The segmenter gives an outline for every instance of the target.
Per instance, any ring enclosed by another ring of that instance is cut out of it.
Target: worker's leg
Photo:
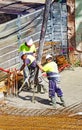
[[[63,93],[59,86],[60,85],[56,82],[55,81],[56,85],[56,92],[59,98],[60,98],[60,102],[61,101],[63,106],[65,107],[66,106],[65,103],[63,96]]]
[[[63,93],[60,87],[59,88],[59,84],[55,81],[54,81],[56,86],[55,87],[56,90],[55,90],[57,94],[58,97],[62,97],[63,95]]]
[[[29,70],[27,66],[26,65],[23,71],[24,76],[24,80],[28,77],[29,73]]]
[[[43,89],[44,93],[48,92],[47,91],[45,83],[43,79],[45,78],[41,76],[43,75],[42,74],[41,70],[39,70],[38,79],[39,84],[42,89]]]
[[[30,77],[30,82],[34,81],[35,69],[29,69]]]
[[[56,103],[55,92],[55,82],[54,82],[51,80],[49,80],[49,96],[51,99],[53,107],[57,108],[56,107]]]
[[[24,79],[25,84],[24,85],[24,86],[26,90],[29,90],[28,82],[29,78],[29,70],[27,66],[26,65],[23,71]]]
[[[51,99],[53,107],[56,108],[56,99],[57,98],[53,97]]]
[[[61,102],[62,102],[63,107],[67,107],[66,106],[63,96],[59,97]]]

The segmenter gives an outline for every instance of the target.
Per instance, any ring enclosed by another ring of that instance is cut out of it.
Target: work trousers
[[[53,80],[50,79],[49,82],[49,98],[51,98],[55,97],[56,92],[57,94],[57,96],[60,97],[64,94],[63,93],[61,89],[59,88],[58,83],[57,81]]]

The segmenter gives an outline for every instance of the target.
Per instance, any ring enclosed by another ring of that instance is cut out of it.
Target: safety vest
[[[36,49],[34,44],[30,47],[26,46],[24,42],[23,44],[21,44],[19,48],[19,52],[30,53],[36,52]]]
[[[43,68],[43,69],[46,73],[51,72],[58,73],[58,69],[57,64],[53,61],[51,62],[50,62],[44,65]]]
[[[45,65],[44,65],[43,69],[47,74],[47,78],[50,80],[56,80],[57,79],[58,81],[59,77],[59,74],[57,64],[53,61],[51,62],[50,62]]]
[[[29,58],[30,62],[28,65],[29,66],[35,61],[35,57],[31,55],[28,55],[27,58],[28,60]]]

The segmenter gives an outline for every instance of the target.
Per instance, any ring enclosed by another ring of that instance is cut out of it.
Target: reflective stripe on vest
[[[48,72],[47,75],[48,79],[50,77],[59,77],[61,76],[57,73],[52,72]]]
[[[35,61],[35,57],[31,55],[28,55],[27,57],[30,61],[31,62],[27,65],[29,66]]]

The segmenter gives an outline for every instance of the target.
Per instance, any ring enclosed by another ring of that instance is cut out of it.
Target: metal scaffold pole
[[[17,20],[17,25],[19,30],[17,35],[18,41],[18,48],[20,46],[21,42],[21,29],[20,31],[21,25],[21,17],[22,16],[18,15]]]
[[[46,0],[45,3],[44,11],[43,15],[43,19],[41,31],[40,37],[39,46],[37,58],[37,62],[41,62],[43,51],[44,44],[45,40],[46,31],[47,27],[47,23],[50,9],[50,7],[52,0]],[[38,75],[39,69],[37,66],[36,71],[35,78],[34,81],[36,87],[38,83]],[[34,102],[34,93],[36,92],[33,92],[33,95],[32,102]]]
[[[51,1],[52,0],[46,0],[45,5],[43,17],[43,21],[41,31],[39,45],[38,54],[37,61],[39,61],[40,62],[42,58],[43,49],[45,40],[45,36],[47,28],[47,23],[50,9]]]

